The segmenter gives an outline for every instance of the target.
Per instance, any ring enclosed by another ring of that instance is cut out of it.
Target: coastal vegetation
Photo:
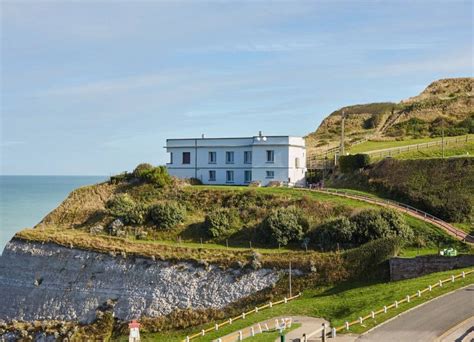
[[[374,163],[362,169],[340,175],[336,174],[326,183],[330,186],[341,188],[349,188],[368,192],[399,201],[428,212],[450,222],[473,222],[474,192],[474,158],[463,157],[465,158],[406,160],[385,159]]]

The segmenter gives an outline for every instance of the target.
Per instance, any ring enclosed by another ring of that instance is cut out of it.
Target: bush
[[[395,237],[389,237],[371,241],[357,248],[346,252],[344,256],[349,265],[347,269],[351,270],[352,276],[357,278],[372,279],[388,278],[389,276],[386,264],[389,259],[399,254],[400,249],[402,245],[399,239]]]
[[[392,210],[383,209],[381,210],[367,210],[363,211],[351,218],[351,222],[354,224],[355,230],[353,235],[353,239],[356,243],[361,244],[377,239],[396,236],[404,240],[409,239],[413,237],[413,232],[410,227],[407,226],[402,216]]]
[[[133,176],[137,178],[142,178],[155,167],[152,165],[148,163],[142,163],[138,165],[137,166],[133,172]]]
[[[218,208],[208,213],[205,218],[205,227],[207,231],[211,237],[221,237],[230,235],[235,229],[238,226],[239,220],[238,216],[235,210],[227,208]]]
[[[145,219],[146,209],[143,205],[137,203],[127,194],[120,194],[116,195],[106,202],[106,208],[109,214],[116,218],[120,218],[125,224],[140,224],[144,223]]]
[[[138,165],[133,172],[133,176],[145,182],[156,185],[156,186],[161,187],[171,184],[172,180],[165,166],[160,166],[154,167],[150,164],[144,163]]]
[[[173,227],[183,222],[185,218],[186,214],[185,207],[176,202],[164,202],[153,205],[149,209],[149,215],[152,221],[159,227],[164,229],[168,229]]]
[[[370,163],[370,159],[369,155],[363,154],[356,154],[354,155],[340,156],[339,159],[339,165],[341,172],[346,173],[348,173],[365,167],[369,165]]]
[[[341,217],[330,221],[323,224],[319,227],[313,232],[312,237],[317,243],[328,248],[332,248],[339,244],[344,245],[352,243],[352,238],[354,231],[354,226],[350,220],[346,217]]]
[[[355,215],[350,218],[342,217],[326,223],[315,229],[313,233],[315,241],[326,248],[333,248],[338,244],[348,247],[357,246],[381,238],[396,237],[402,241],[407,241],[413,239],[414,235],[412,230],[406,223],[403,216],[392,210],[383,209],[379,210],[370,209],[372,210],[365,210]]]
[[[283,246],[292,241],[297,241],[303,239],[306,224],[303,220],[299,212],[293,207],[287,208],[279,208],[272,211],[261,224],[265,234],[273,242],[275,242]]]

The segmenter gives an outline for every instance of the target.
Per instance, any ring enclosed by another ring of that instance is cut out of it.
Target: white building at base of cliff
[[[306,158],[305,140],[301,137],[281,136],[263,136],[260,132],[259,136],[234,138],[205,138],[207,137],[188,139],[167,139],[165,147],[170,157],[167,167],[170,175],[182,178],[197,178],[204,184],[246,185],[253,181],[259,181],[263,185],[275,181],[292,186],[305,186]]]

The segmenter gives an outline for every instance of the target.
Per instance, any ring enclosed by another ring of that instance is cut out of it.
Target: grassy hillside
[[[375,141],[417,139],[427,137],[440,137],[444,129],[444,135],[451,136],[461,135],[474,132],[473,90],[474,78],[456,78],[436,81],[431,84],[419,95],[397,103],[372,103],[345,107],[333,112],[323,121],[316,131],[308,134],[306,141],[309,155],[314,155],[332,147],[337,146],[340,135],[342,112],[346,113],[345,129],[348,147],[352,143],[364,138]]]
[[[349,188],[371,192],[409,204],[451,222],[463,222],[472,224],[473,220],[474,192],[474,158],[461,158],[414,160],[397,160],[390,158],[372,164],[364,170],[351,173],[334,175],[328,183],[329,186]]]

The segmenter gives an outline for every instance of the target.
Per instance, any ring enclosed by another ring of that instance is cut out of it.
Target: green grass
[[[349,148],[347,152],[354,153],[359,153],[376,150],[396,147],[400,147],[404,146],[417,144],[429,142],[441,141],[442,139],[441,137],[431,138],[427,138],[413,139],[409,139],[397,141],[398,140],[382,141],[368,141],[354,146]],[[446,139],[451,139],[454,137],[446,137]],[[472,134],[468,136],[474,136]]]
[[[246,338],[245,341],[254,342],[274,342],[280,335],[281,334],[277,331],[272,331],[268,332],[263,332],[260,334],[258,334],[253,337]],[[301,324],[297,323],[293,324],[292,324],[291,328],[287,329],[284,331],[284,335],[285,335],[291,331],[301,327]]]
[[[412,151],[395,154],[392,158],[401,159],[420,159],[439,158],[443,158],[443,153],[441,147],[437,146],[432,148],[422,149],[418,151]],[[454,146],[446,146],[444,153],[444,157],[448,158],[451,157],[459,157],[474,156],[474,141],[470,141],[466,144],[462,145],[461,144]]]
[[[396,300],[401,300],[408,294],[412,295],[416,292],[436,283],[441,279],[446,279],[461,272],[466,269],[435,273],[418,278],[394,282],[381,283],[349,282],[332,287],[315,288],[304,291],[302,297],[288,303],[276,306],[270,309],[263,310],[256,314],[248,315],[246,319],[236,321],[231,325],[224,326],[217,332],[212,332],[205,336],[194,339],[193,341],[200,342],[209,341],[262,321],[278,316],[301,315],[324,318],[330,321],[333,326],[341,326],[346,321],[352,321],[369,314],[373,310],[379,310],[385,305],[390,305]],[[420,298],[416,297],[412,299],[410,303],[404,303],[399,305],[398,309],[391,309],[385,314],[377,315],[375,319],[364,320],[364,326],[358,325],[351,327],[350,332],[361,333],[406,310],[443,294],[474,283],[474,274],[469,274],[466,278],[446,283],[441,288],[437,287],[431,292],[425,292]],[[177,342],[194,333],[212,325],[208,324],[181,331],[177,331],[149,334],[143,333],[144,341],[162,341]],[[120,341],[126,341],[125,336]]]
[[[223,185],[221,186],[217,185],[215,186],[204,185],[200,186],[195,186],[195,188],[204,189],[215,189],[223,191],[235,191],[242,192],[252,190],[264,194],[274,194],[288,196],[292,198],[302,198],[303,196],[307,196],[315,200],[343,205],[347,205],[353,207],[361,208],[374,206],[373,205],[360,201],[345,198],[328,194],[316,192],[305,189],[298,189],[281,187],[269,188],[265,187],[255,188],[250,188],[246,186],[227,186]]]

